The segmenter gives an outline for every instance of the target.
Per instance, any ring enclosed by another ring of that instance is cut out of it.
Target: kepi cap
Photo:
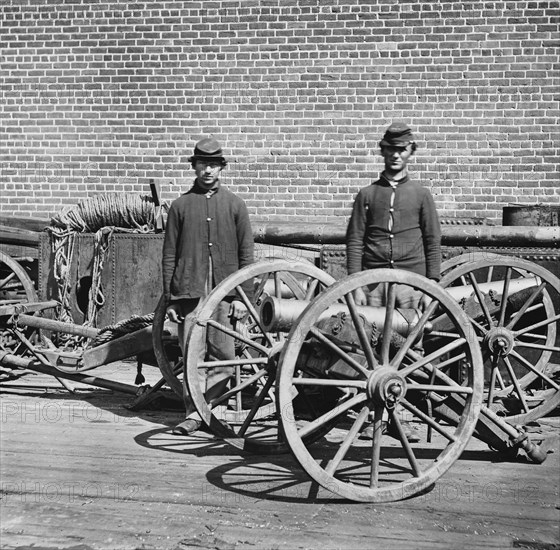
[[[405,123],[397,122],[389,126],[379,144],[381,146],[390,146],[405,147],[415,141],[411,130]]]
[[[205,138],[196,143],[193,155],[189,158],[189,162],[194,162],[197,160],[217,160],[222,161],[225,165],[226,161],[223,155],[222,148],[218,141],[212,138]]]

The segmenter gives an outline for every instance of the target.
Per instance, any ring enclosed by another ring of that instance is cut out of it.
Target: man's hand
[[[239,320],[243,318],[247,314],[248,310],[244,303],[238,300],[234,300],[231,304],[230,309],[228,315],[234,319]]]
[[[359,288],[353,291],[354,299],[355,303],[359,306],[363,306],[367,305],[367,297],[363,289]]]
[[[176,323],[181,323],[185,320],[184,319],[181,314],[179,306],[175,304],[172,304],[167,307],[166,312],[170,321]]]
[[[424,312],[430,304],[432,302],[432,298],[426,294],[423,294],[418,306],[421,312]]]

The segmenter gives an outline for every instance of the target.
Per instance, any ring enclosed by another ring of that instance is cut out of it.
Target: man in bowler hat
[[[179,340],[184,353],[184,321],[186,316],[192,313],[211,290],[224,279],[239,269],[254,262],[254,240],[247,209],[243,200],[220,184],[220,173],[227,164],[220,145],[215,139],[208,138],[200,141],[195,146],[194,153],[189,159],[196,176],[191,188],[172,203],[169,211],[163,248],[162,267],[164,296],[168,304],[167,313],[170,320],[179,324]],[[206,399],[210,400],[224,391],[233,372],[233,367],[214,368],[206,376]],[[208,354],[217,359],[233,359],[235,355],[234,339],[221,334],[214,339],[209,333]],[[177,435],[186,435],[196,432],[201,426],[201,420],[189,398],[184,384],[186,419],[174,428],[173,433]],[[220,305],[217,321],[227,326],[245,315],[246,307],[241,301],[233,299]]]
[[[441,227],[431,192],[409,177],[408,164],[417,148],[411,129],[404,123],[397,122],[390,125],[379,144],[385,167],[378,180],[360,190],[354,202],[346,236],[347,263],[348,273],[352,274],[363,270],[381,268],[397,268],[417,273],[437,281],[440,277],[441,255]],[[382,307],[386,305],[386,285],[378,285],[373,289],[359,289],[354,292],[356,304]],[[396,287],[396,307],[413,308],[426,306],[421,301],[422,293],[401,285]],[[408,432],[409,441],[418,440],[417,435]]]

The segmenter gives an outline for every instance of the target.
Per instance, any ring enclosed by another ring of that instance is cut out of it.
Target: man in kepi
[[[196,175],[193,186],[184,194],[172,203],[169,211],[164,242],[162,264],[164,295],[168,304],[167,313],[170,320],[179,324],[179,340],[184,353],[185,334],[184,321],[187,315],[192,314],[211,289],[237,270],[252,263],[254,258],[254,240],[247,209],[243,200],[220,184],[220,171],[227,165],[219,143],[213,139],[203,139],[196,144],[193,155],[189,159]],[[219,367],[208,373],[205,380],[207,401],[223,393],[233,372],[233,367]],[[234,339],[221,333],[213,336],[210,332],[208,339],[208,353],[217,359],[235,359]],[[201,428],[201,418],[195,410],[184,383],[184,393],[186,408],[186,419],[173,429],[175,435],[189,435]],[[221,303],[216,321],[227,326],[245,315],[247,307],[240,301],[235,299]]]
[[[441,255],[441,229],[433,198],[429,190],[409,177],[408,164],[417,148],[411,129],[405,123],[393,123],[388,128],[379,145],[385,168],[377,181],[360,190],[355,200],[346,235],[347,265],[349,274],[369,269],[384,268],[397,268],[417,273],[437,281],[440,277]],[[355,293],[356,304],[382,307],[386,305],[386,285],[379,285],[373,289],[358,289]],[[405,286],[397,286],[396,306],[403,308],[422,308],[426,305],[421,302],[422,293]],[[406,430],[409,441],[419,441],[417,435],[408,424]],[[369,427],[362,432],[362,437],[368,437],[373,430]],[[394,427],[389,425],[387,429],[390,436],[394,434]]]

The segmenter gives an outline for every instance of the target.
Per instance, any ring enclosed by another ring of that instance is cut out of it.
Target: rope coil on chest
[[[75,205],[67,207],[51,219],[51,225],[48,229],[51,239],[51,246],[53,254],[53,273],[57,288],[58,299],[61,304],[58,314],[58,320],[72,322],[70,298],[72,294],[71,277],[72,262],[75,251],[76,235],[80,233],[95,233],[94,253],[91,263],[91,286],[88,293],[88,305],[83,325],[96,327],[98,312],[105,302],[102,285],[102,275],[104,264],[113,233],[149,233],[155,231],[156,217],[156,207],[151,197],[125,194],[110,194],[91,197]],[[102,330],[96,339],[97,345],[137,329],[139,325],[138,316],[133,316],[129,322],[122,322]],[[64,334],[62,338],[64,347],[83,347],[85,343],[84,338]]]

